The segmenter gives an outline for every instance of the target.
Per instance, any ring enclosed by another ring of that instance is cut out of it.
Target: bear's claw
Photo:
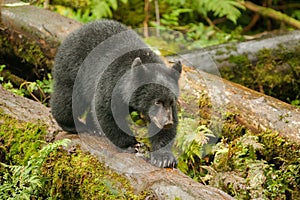
[[[171,152],[161,152],[157,151],[159,152],[152,152],[151,154],[151,158],[150,160],[151,164],[157,167],[164,168],[176,168],[177,166],[177,160]]]

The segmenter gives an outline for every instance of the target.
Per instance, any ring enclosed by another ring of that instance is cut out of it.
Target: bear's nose
[[[172,127],[173,125],[173,121],[167,120],[169,121],[165,122],[163,129],[164,127],[164,129],[168,129]]]

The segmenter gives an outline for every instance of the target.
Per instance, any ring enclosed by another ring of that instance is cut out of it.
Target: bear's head
[[[122,95],[129,104],[130,109],[140,112],[150,124],[154,125],[159,129],[167,129],[172,128],[174,124],[177,125],[177,100],[179,93],[178,82],[182,70],[182,66],[180,62],[175,63],[171,68],[162,63],[149,63],[143,64],[141,59],[137,56],[132,63],[131,68],[126,79],[126,83],[123,85],[124,89],[123,92],[127,91],[126,94],[130,91],[130,96]]]

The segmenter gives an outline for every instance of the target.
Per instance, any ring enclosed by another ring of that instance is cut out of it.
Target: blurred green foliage
[[[239,41],[244,40],[245,29],[251,22],[253,17],[253,13],[248,11],[241,5],[239,0],[158,0],[159,24],[156,18],[155,0],[149,1],[149,10],[145,12],[145,1],[135,0],[85,0],[72,2],[69,0],[52,0],[50,8],[64,15],[85,23],[94,20],[104,18],[111,18],[119,21],[133,28],[142,27],[146,24],[149,26],[159,27],[162,29],[166,29],[179,31],[185,35],[185,40],[194,40],[193,45],[189,48],[200,48],[232,41]],[[293,0],[284,1],[278,0],[268,4],[269,7],[276,9],[296,19],[300,19],[300,6]],[[262,32],[268,29],[269,30],[279,29],[283,27],[281,22],[267,18],[260,18],[251,29],[246,32],[248,34]],[[259,5],[265,5],[265,1],[262,0],[253,2]],[[147,15],[148,21],[145,21]]]

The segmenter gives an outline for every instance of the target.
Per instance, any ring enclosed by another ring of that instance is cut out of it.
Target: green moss
[[[213,107],[209,98],[207,94],[201,94],[199,100],[199,113],[201,118],[200,119],[200,124],[205,125],[216,134],[216,137],[224,137],[230,140],[232,140],[245,134],[246,130],[246,128],[240,124],[238,122],[238,114],[229,112],[223,113],[223,108],[219,108],[215,106]],[[220,132],[223,135],[219,135]],[[211,112],[213,111],[214,113]]]
[[[217,50],[216,53],[216,55],[220,55],[218,56],[223,55],[225,55],[223,54],[227,53],[222,50]]]
[[[69,154],[65,151],[61,151],[51,155],[44,165],[43,173],[48,180],[46,187],[48,189],[44,192],[51,196],[55,199],[143,199],[147,196],[147,192],[137,195],[135,194],[133,189],[126,178],[114,172],[106,167],[91,155],[84,153],[80,150],[76,150],[76,153]]]
[[[247,87],[258,91],[274,97],[286,102],[290,103],[299,98],[300,96],[300,78],[300,54],[299,52],[300,48],[300,44],[296,49],[290,50],[283,48],[278,47],[278,49],[263,49],[259,51],[256,55],[258,59],[255,63],[251,63],[246,55],[242,55],[232,56],[229,59],[230,64],[231,63],[235,65],[232,67],[227,67],[225,66],[220,70],[222,77],[229,80],[243,85]]]
[[[37,152],[43,142],[45,134],[45,126],[41,123],[36,124],[21,122],[8,116],[3,114],[0,109],[0,140],[3,141],[0,146],[5,155],[5,159],[1,162],[5,162],[8,164],[20,165],[24,165],[28,160],[30,156]]]
[[[146,190],[140,194],[136,195],[133,188],[125,177],[118,174],[106,167],[94,157],[88,154],[83,152],[78,148],[75,152],[69,153],[64,150],[57,151],[51,154],[44,163],[42,170],[46,185],[39,194],[43,194],[43,199],[51,196],[54,199],[145,199],[149,194]],[[10,165],[25,165],[33,154],[37,153],[45,142],[43,142],[46,132],[46,127],[41,123],[36,124],[21,122],[6,115],[0,110],[0,161]],[[0,175],[3,173],[0,166]]]
[[[288,163],[292,163],[297,162],[297,158],[300,158],[300,146],[299,144],[292,141],[290,141],[282,137],[276,132],[268,130],[260,133],[256,134],[259,138],[260,143],[264,144],[264,150],[263,155],[268,162],[273,163],[278,165],[284,163],[282,162]]]
[[[233,141],[233,140],[242,136],[247,133],[247,128],[240,124],[237,119],[238,119],[238,114],[230,113],[229,112],[223,114],[223,122],[222,133],[222,137],[224,137],[228,139],[229,141]]]
[[[212,105],[210,99],[207,94],[202,93],[198,101],[199,107],[199,112],[201,119],[200,124],[208,125],[210,122],[211,117],[212,115],[211,111]]]
[[[288,140],[279,135],[279,133],[270,130],[257,132],[253,132],[250,128],[243,125],[239,122],[239,115],[234,113],[227,112],[222,114],[223,121],[222,136],[228,139],[228,141],[232,141],[248,133],[259,137],[259,142],[265,146],[264,158],[265,157],[267,161],[270,161],[277,157],[281,157],[287,160],[292,161],[296,158],[300,157],[300,145],[294,142]],[[214,123],[211,121],[210,119],[210,123]]]
[[[279,165],[281,165],[283,160],[287,163],[294,163],[295,159],[300,157],[300,145],[297,143],[289,140],[280,136],[277,132],[269,130],[266,131],[254,132],[250,129],[240,124],[238,118],[238,114],[229,113],[225,113],[227,114],[223,114],[223,118],[225,119],[223,124],[222,135],[225,139],[226,137],[228,141],[232,141],[248,133],[259,138],[259,142],[264,145],[264,150],[261,155],[267,162]]]
[[[7,31],[3,31],[0,35],[1,55],[5,57],[14,56],[14,62],[16,62],[16,58],[22,63],[27,63],[26,65],[24,64],[21,66],[27,66],[23,69],[21,69],[22,72],[26,72],[26,74],[33,74],[40,76],[41,79],[44,74],[39,74],[43,71],[47,72],[52,67],[52,63],[51,59],[47,58],[46,55],[47,53],[42,50],[39,44],[35,41],[30,41],[23,39],[24,37],[20,38],[18,34],[14,33],[10,33]],[[51,42],[55,44],[52,46],[57,46],[55,42]],[[43,43],[46,41],[39,40]],[[31,73],[27,72],[32,71]]]
[[[265,146],[263,156],[265,160],[272,163],[281,164],[282,162],[280,160],[281,158],[288,162],[293,162],[295,159],[300,157],[300,145],[296,143],[282,137],[276,132],[268,130],[268,131],[253,132],[253,130],[249,127],[244,126],[240,121],[238,113],[231,113],[229,112],[223,113],[220,109],[219,114],[219,118],[221,115],[222,121],[212,118],[211,111],[211,102],[206,94],[202,94],[199,99],[199,113],[201,118],[200,123],[208,126],[214,133],[214,127],[219,127],[214,125],[215,124],[222,123],[222,137],[227,138],[228,141],[232,141],[244,135],[248,132],[254,135],[259,137],[259,142]],[[283,121],[285,116],[280,116]],[[242,58],[238,58],[240,60],[247,61]]]
[[[229,45],[225,46],[225,48],[228,52],[231,51],[237,51],[237,49],[236,45],[232,44],[234,45]]]
[[[219,111],[220,116],[222,116],[222,140],[215,145],[214,149],[220,149],[205,158],[210,160],[211,165],[202,167],[208,170],[207,175],[203,178],[192,177],[203,180],[209,179],[209,185],[217,187],[239,199],[250,199],[249,194],[262,194],[268,199],[285,199],[290,197],[297,200],[300,194],[299,188],[300,184],[299,180],[300,150],[300,145],[283,137],[278,133],[270,130],[264,131],[254,131],[249,127],[243,126],[237,113],[223,113]],[[212,131],[211,126],[220,123],[220,120],[208,118],[206,121]],[[252,147],[242,148],[236,144],[237,141],[243,141],[242,146],[255,145]],[[244,138],[252,138],[257,138],[257,142],[253,143],[249,140]],[[191,171],[203,163],[200,162],[189,169]],[[245,186],[237,190],[235,187],[240,184]],[[201,105],[209,105],[203,99]],[[258,145],[262,147],[256,150],[252,148]],[[196,176],[201,176],[201,170],[199,170]],[[203,112],[200,107],[200,112]],[[217,168],[223,166],[221,169]],[[231,177],[229,181],[228,176]],[[260,175],[260,177],[254,177]]]

